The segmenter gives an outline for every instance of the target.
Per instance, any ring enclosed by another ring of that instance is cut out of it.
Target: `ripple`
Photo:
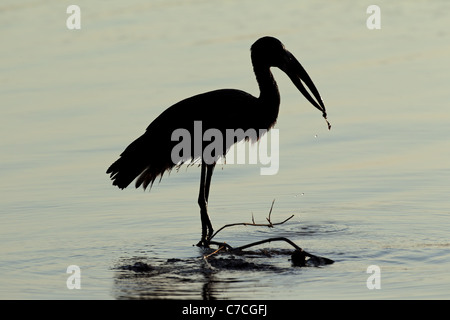
[[[299,222],[294,222],[285,226],[283,229],[283,236],[307,236],[324,235],[340,233],[348,230],[350,228],[346,225],[340,224],[332,222],[326,222],[319,224],[311,224]]]

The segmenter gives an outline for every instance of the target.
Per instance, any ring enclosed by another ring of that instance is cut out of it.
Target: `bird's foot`
[[[210,244],[209,240],[202,238],[197,244],[196,246],[203,248],[209,248],[209,244]]]
[[[198,247],[209,248],[210,248],[210,243],[213,233],[213,229],[211,228],[208,233],[209,234],[203,235],[202,235],[201,239],[197,244]]]

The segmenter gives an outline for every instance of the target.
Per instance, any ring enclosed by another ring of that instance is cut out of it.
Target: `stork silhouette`
[[[214,128],[225,134],[226,129],[255,129],[258,133],[260,129],[270,130],[276,122],[278,115],[280,103],[280,94],[276,83],[270,70],[271,67],[277,67],[285,72],[298,89],[312,105],[322,112],[323,118],[327,119],[326,109],[319,93],[308,74],[298,61],[284,46],[278,39],[267,36],[257,40],[251,47],[251,58],[256,79],[258,83],[260,92],[259,97],[255,97],[250,94],[240,90],[226,89],[217,90],[193,96],[177,103],[168,108],[157,117],[148,127],[145,133],[134,141],[124,150],[119,159],[110,166],[107,171],[116,186],[122,189],[127,187],[136,177],[136,188],[142,186],[145,190],[150,184],[150,188],[158,177],[162,178],[164,173],[187,161],[201,159],[201,174],[198,201],[200,211],[202,230],[201,239],[197,245],[207,247],[213,230],[207,209],[211,180],[215,166],[215,161],[205,161],[203,154],[203,148],[199,150],[195,148],[177,163],[173,161],[171,154],[173,149],[178,142],[172,140],[172,133],[176,130],[182,128],[194,135],[194,122],[201,121],[203,131]],[[236,139],[230,144],[226,144],[216,157],[224,156],[233,143],[237,143],[240,139]],[[314,97],[307,91],[302,82],[304,83]],[[259,139],[259,134],[252,140]],[[329,130],[331,125],[327,122]]]

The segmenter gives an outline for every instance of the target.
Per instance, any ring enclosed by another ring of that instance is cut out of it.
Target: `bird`
[[[179,156],[177,161],[173,161],[173,150],[179,141],[173,139],[173,132],[180,128],[194,136],[195,124],[201,121],[201,129],[203,133],[210,129],[215,129],[224,134],[227,129],[260,129],[269,130],[275,125],[279,113],[280,101],[280,95],[277,84],[271,71],[272,66],[278,68],[288,76],[295,86],[311,104],[321,112],[327,123],[330,130],[331,126],[327,119],[327,112],[322,98],[307,72],[293,54],[287,50],[281,41],[271,36],[265,36],[256,40],[250,48],[252,65],[259,89],[258,97],[238,89],[221,89],[195,95],[174,104],[168,108],[152,121],[143,134],[126,147],[117,160],[109,166],[106,172],[110,177],[114,186],[123,189],[130,185],[136,178],[135,187],[151,188],[158,177],[160,181],[165,173],[190,161],[201,161],[200,185],[198,201],[202,231],[200,240],[196,246],[203,247],[209,247],[209,242],[214,231],[208,212],[208,202],[212,175],[218,158],[223,157],[232,145],[242,140],[256,141],[262,136],[258,133],[254,136],[238,136],[230,142],[223,144],[223,148],[208,160],[203,156],[204,146],[196,149],[191,139],[191,151]],[[305,86],[309,89],[310,93],[306,90]]]

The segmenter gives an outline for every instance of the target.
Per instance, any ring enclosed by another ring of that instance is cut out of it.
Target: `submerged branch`
[[[296,266],[320,266],[334,263],[334,261],[330,259],[318,256],[316,256],[305,251],[288,238],[282,237],[269,238],[238,247],[234,248],[229,244],[222,242],[212,241],[213,238],[222,230],[228,227],[241,225],[248,226],[263,226],[272,228],[276,225],[281,225],[291,219],[295,215],[292,215],[283,221],[275,223],[271,222],[271,214],[275,200],[273,200],[270,208],[268,217],[265,219],[269,222],[266,224],[255,223],[255,221],[252,212],[252,223],[234,223],[225,225],[222,227],[211,236],[209,240],[209,244],[218,246],[218,249],[211,253],[203,257],[205,260],[223,250],[230,252],[234,252],[241,251],[247,248],[270,242],[281,241],[287,242],[295,249],[291,256],[292,263]]]

